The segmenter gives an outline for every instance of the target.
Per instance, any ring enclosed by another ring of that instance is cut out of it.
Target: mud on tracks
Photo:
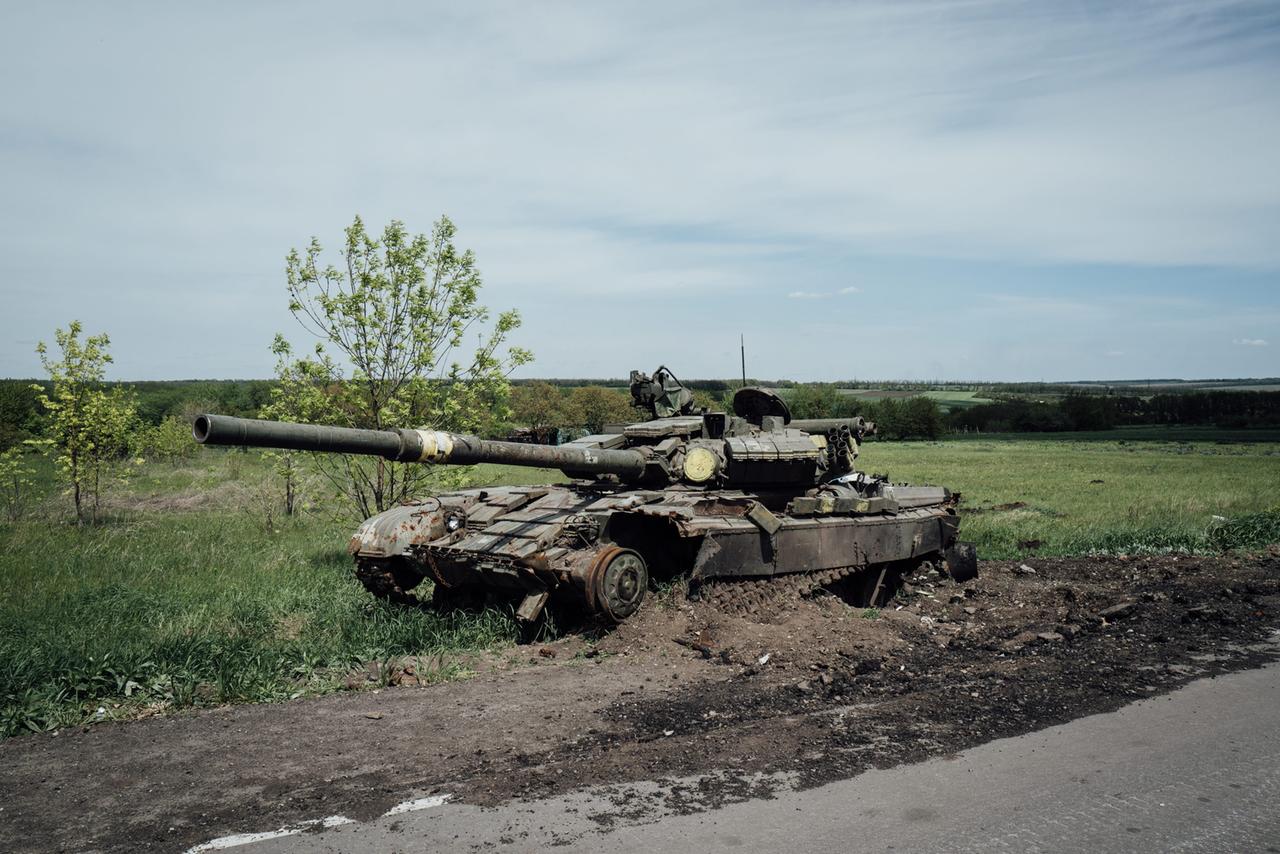
[[[493,661],[495,671],[466,682],[330,696],[274,706],[241,706],[1,742],[0,848],[7,850],[179,850],[215,836],[337,814],[367,819],[411,795],[444,792],[479,805],[559,793],[586,785],[693,777],[699,782],[672,784],[659,796],[665,810],[687,812],[769,795],[770,779],[788,778],[805,787],[1050,726],[1172,689],[1192,679],[1259,664],[1274,657],[1280,616],[1280,552],[1248,558],[1161,557],[1054,560],[983,564],[981,577],[962,586],[920,577],[894,602],[879,611],[852,608],[832,595],[793,601],[783,613],[748,619],[670,594],[597,643],[579,637],[513,650]],[[645,806],[620,802],[619,817]]]

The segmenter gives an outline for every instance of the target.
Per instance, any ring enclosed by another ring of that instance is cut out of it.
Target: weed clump
[[[1219,522],[1209,529],[1208,541],[1220,551],[1260,548],[1275,543],[1280,543],[1280,507],[1275,507],[1259,512],[1238,516]]]

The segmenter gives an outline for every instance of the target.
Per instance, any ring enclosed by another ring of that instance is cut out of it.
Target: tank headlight
[[[452,512],[445,518],[445,528],[447,532],[452,533],[464,527],[465,523],[465,517],[462,513],[456,512]]]

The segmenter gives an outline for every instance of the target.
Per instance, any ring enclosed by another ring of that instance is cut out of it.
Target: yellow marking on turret
[[[705,482],[715,475],[719,462],[715,454],[709,449],[702,447],[695,447],[690,449],[686,455],[683,468],[685,478],[691,482],[698,483]]]

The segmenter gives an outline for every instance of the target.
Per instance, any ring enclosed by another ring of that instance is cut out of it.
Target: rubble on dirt
[[[983,575],[960,590],[936,579],[910,578],[895,607],[867,620],[832,597],[820,597],[771,622],[743,623],[692,608],[684,616],[700,637],[716,637],[723,648],[738,647],[743,661],[765,648],[776,650],[774,675],[749,667],[725,683],[658,698],[618,701],[612,715],[639,734],[654,726],[673,727],[688,739],[682,773],[707,764],[733,762],[753,771],[796,770],[811,784],[963,747],[1118,707],[1128,700],[1168,690],[1192,678],[1260,663],[1280,655],[1280,562],[1273,554],[1252,564],[1223,559],[1179,556],[1140,558],[1044,559],[1035,575],[1009,572],[1016,564],[987,564]],[[704,709],[733,708],[745,731],[718,736],[728,721],[722,716],[709,726]],[[753,731],[765,731],[791,748],[757,752],[746,749]],[[826,745],[821,762],[795,763],[800,747]],[[786,727],[769,727],[769,720],[787,720]]]

